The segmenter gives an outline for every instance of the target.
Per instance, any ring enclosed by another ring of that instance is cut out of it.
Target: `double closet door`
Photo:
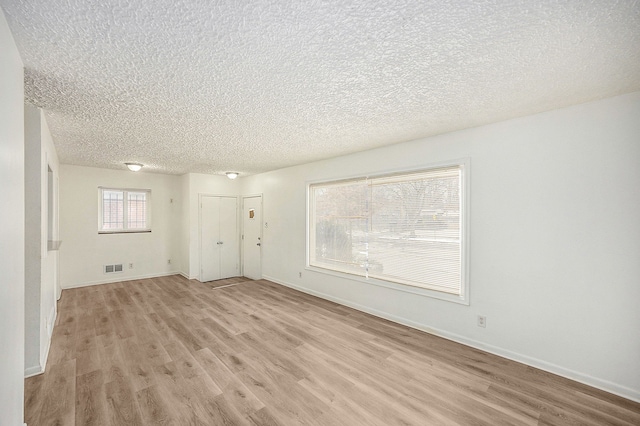
[[[237,197],[208,196],[202,195],[200,201],[200,243],[201,247],[200,254],[200,281],[204,282],[239,276],[239,237],[237,207]]]

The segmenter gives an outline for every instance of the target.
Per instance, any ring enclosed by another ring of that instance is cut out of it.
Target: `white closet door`
[[[200,262],[201,266],[200,281],[204,282],[238,276],[239,272],[239,235],[237,223],[237,198],[231,197],[201,196],[200,225]]]
[[[220,246],[219,242],[220,228],[220,197],[202,196],[201,201],[200,224],[200,241],[201,247],[200,258],[201,268],[200,281],[204,282],[214,280],[220,279]]]
[[[234,277],[239,276],[239,245],[237,219],[237,198],[221,197],[220,202],[220,217],[219,228],[221,245],[220,246],[220,279]]]

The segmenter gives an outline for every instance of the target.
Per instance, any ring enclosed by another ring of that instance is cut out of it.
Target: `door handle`
[[[258,243],[255,245],[260,246],[261,246],[261,243]]]
[[[217,244],[217,245],[221,245],[224,243],[222,241],[218,241]]]

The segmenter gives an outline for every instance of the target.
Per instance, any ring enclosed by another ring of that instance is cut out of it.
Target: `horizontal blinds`
[[[462,254],[461,167],[456,166],[408,174],[384,176],[354,181],[312,185],[311,190],[314,239],[310,238],[312,242],[310,261],[312,265],[375,278],[457,294],[462,292]]]
[[[314,204],[311,237],[312,244],[311,251],[312,264],[343,272],[359,274],[366,273],[365,267],[368,220],[368,207],[367,180],[346,181],[312,186],[311,193]]]
[[[101,229],[105,230],[116,229],[122,229],[124,226],[124,192],[115,190],[102,190],[102,222]]]
[[[110,232],[118,232],[150,230],[150,190],[137,190],[115,189],[104,188],[100,187],[100,214],[99,231]]]
[[[147,229],[147,192],[128,192],[127,195],[128,202],[127,219],[127,229]]]
[[[406,174],[401,174],[389,175],[378,177],[368,178],[369,182],[373,185],[410,182],[421,181],[433,179],[450,178],[458,177],[460,173],[460,169],[457,165],[456,167],[449,167],[438,169],[433,169],[426,171],[417,172]]]

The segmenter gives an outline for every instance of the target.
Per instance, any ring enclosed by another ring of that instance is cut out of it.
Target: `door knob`
[[[260,246],[261,246],[261,243],[258,243],[255,245]]]
[[[222,245],[224,243],[222,241],[218,241],[217,243],[218,245]]]

